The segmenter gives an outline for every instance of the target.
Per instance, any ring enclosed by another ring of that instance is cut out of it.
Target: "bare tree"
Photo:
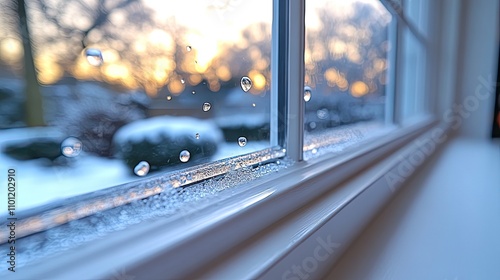
[[[43,13],[46,19],[56,25],[67,37],[76,35],[81,43],[81,47],[85,48],[88,44],[87,37],[92,30],[98,29],[107,23],[112,12],[119,9],[125,8],[135,3],[139,3],[139,0],[123,0],[117,1],[103,0],[99,0],[96,5],[91,5],[85,1],[78,0],[60,1],[55,5],[49,5],[49,3],[54,1],[41,0],[39,1],[35,1],[39,8]],[[66,9],[72,5],[79,8],[79,14],[73,15],[76,17],[85,17],[90,20],[91,23],[87,28],[81,29],[73,24],[64,21],[61,15],[65,15]],[[143,16],[145,17],[142,19],[148,21],[147,10],[144,10]]]
[[[25,107],[26,112],[25,115],[25,121],[28,126],[43,126],[44,122],[42,98],[37,78],[36,69],[34,64],[31,34],[28,25],[28,17],[26,11],[25,0],[14,0],[12,3],[12,9],[16,12],[18,20],[18,26],[19,32],[22,42],[24,53],[24,65],[25,89],[25,96],[26,100]]]

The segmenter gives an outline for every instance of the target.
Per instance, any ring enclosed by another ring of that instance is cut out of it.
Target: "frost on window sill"
[[[110,233],[153,218],[175,218],[193,211],[198,211],[208,205],[244,190],[244,183],[249,182],[268,174],[273,173],[291,166],[293,162],[283,157],[285,152],[280,149],[266,149],[266,150],[227,160],[220,161],[165,175],[143,180],[137,183],[131,183],[104,190],[88,195],[72,198],[63,205],[19,221],[16,230],[17,237],[23,237],[16,248],[18,256],[18,267],[22,267],[30,262],[64,250],[70,249]],[[0,248],[8,248],[9,244],[5,243],[7,236],[2,232]],[[4,263],[0,266],[7,268]]]

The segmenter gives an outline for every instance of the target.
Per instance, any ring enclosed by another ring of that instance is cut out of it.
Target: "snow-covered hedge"
[[[264,96],[247,93],[243,92],[239,87],[229,91],[225,96],[224,105],[221,110],[217,111],[214,120],[223,131],[226,141],[232,142],[236,141],[239,137],[243,136],[249,140],[268,140],[270,131],[270,103],[269,92]]]
[[[214,120],[223,132],[226,141],[233,142],[240,137],[243,136],[250,140],[268,140],[270,136],[270,119],[269,114],[260,112],[252,113],[233,111],[232,114],[228,114],[224,116],[217,116]]]
[[[48,159],[44,161],[35,161],[43,165],[66,165],[73,161],[68,159],[80,155],[82,148],[82,142],[78,139],[72,137],[68,137],[65,133],[54,127],[25,127],[23,128],[15,128],[0,131],[0,161],[10,160],[3,157],[4,154],[11,159],[26,161],[40,159]]]
[[[26,127],[22,128],[15,128],[0,130],[0,163],[6,160],[3,155],[20,160],[26,160],[42,158],[46,158],[52,160],[62,155],[61,144],[66,137],[64,133],[53,127]]]
[[[115,150],[115,155],[123,160],[132,170],[140,161],[147,161],[153,170],[158,169],[164,166],[183,163],[180,159],[180,153],[185,150],[189,152],[190,156],[188,162],[199,161],[203,159],[207,159],[217,151],[218,143],[223,141],[222,131],[211,121],[207,120],[201,120],[189,117],[160,116],[148,119],[136,121],[124,126],[117,131],[113,139],[113,143]]]
[[[19,160],[29,160],[34,159],[45,158],[53,161],[62,155],[61,150],[61,144],[62,138],[46,137],[40,137],[38,138],[26,139],[9,143],[4,144],[4,148],[3,152],[12,158]]]

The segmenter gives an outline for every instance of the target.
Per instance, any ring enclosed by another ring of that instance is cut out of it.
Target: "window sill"
[[[177,217],[143,222],[125,230],[114,233],[68,252],[62,252],[51,257],[49,262],[45,259],[20,268],[13,279],[23,279],[35,276],[40,279],[68,279],[78,275],[85,275],[88,279],[105,278],[122,272],[140,279],[145,278],[149,279],[162,278],[173,279],[198,277],[210,275],[214,277],[236,275],[240,278],[253,278],[287,271],[278,269],[280,261],[332,218],[358,201],[361,194],[367,194],[372,185],[401,161],[401,148],[406,146],[411,150],[410,142],[436,125],[436,121],[426,118],[415,124],[397,130],[390,134],[372,141],[362,148],[347,149],[342,155],[333,158],[327,155],[297,164],[283,171],[249,182],[245,191],[223,199],[212,205]],[[352,238],[348,230],[355,231],[370,215],[351,220],[353,225],[341,228],[344,236]],[[259,262],[247,262],[249,257],[256,258],[260,253]],[[338,241],[344,249],[348,243],[347,239]],[[355,182],[344,187],[343,183],[352,178]],[[269,247],[257,245],[274,244]],[[275,241],[266,244],[266,239]],[[289,237],[279,239],[283,234]],[[222,267],[228,268],[223,270],[217,270]],[[372,204],[380,200],[372,200]]]

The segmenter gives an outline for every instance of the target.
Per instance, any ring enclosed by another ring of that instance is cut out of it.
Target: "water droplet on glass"
[[[251,88],[252,87],[252,83],[251,79],[245,76],[246,77],[242,77],[240,82],[241,88],[242,88],[244,92],[248,92]]]
[[[312,154],[316,154],[317,153],[317,149],[315,147],[312,151]]]
[[[82,149],[83,144],[80,140],[74,137],[70,137],[66,139],[61,143],[61,150],[63,155],[67,157],[75,157],[79,155]]]
[[[305,102],[311,101],[310,100],[312,95],[312,91],[310,87],[309,86],[305,86],[304,89],[304,98]]]
[[[186,49],[189,53],[192,49],[192,47],[190,46],[186,46]]]
[[[190,157],[190,155],[189,151],[185,150],[184,150],[180,152],[179,158],[181,162],[185,162],[189,161]]]
[[[242,147],[246,146],[247,142],[247,139],[244,137],[239,137],[238,140],[238,144],[241,148]]]
[[[196,133],[195,136],[196,139],[200,139],[200,134],[198,133]]]
[[[207,102],[206,101],[203,105],[202,109],[204,109],[202,110],[206,112],[209,111],[211,108],[211,104]]]
[[[167,96],[167,100],[171,101],[170,100],[173,98],[171,96]]]
[[[183,79],[180,80],[182,84],[185,84],[185,80]]]
[[[196,91],[193,90],[192,93],[193,95],[196,94]]]
[[[328,119],[329,115],[329,113],[328,109],[324,108],[325,109],[321,109],[316,112],[317,117],[322,120]]]
[[[85,50],[85,55],[87,59],[88,62],[93,66],[100,66],[102,65],[104,61],[103,60],[102,52],[98,49],[89,48]]]
[[[146,161],[142,161],[138,163],[134,169],[134,173],[138,176],[142,176],[141,177],[146,175],[149,173],[150,167],[149,163]]]
[[[315,129],[317,126],[316,122],[310,122],[309,125],[310,129]]]
[[[256,107],[256,104],[254,103],[252,103],[252,107]]]

